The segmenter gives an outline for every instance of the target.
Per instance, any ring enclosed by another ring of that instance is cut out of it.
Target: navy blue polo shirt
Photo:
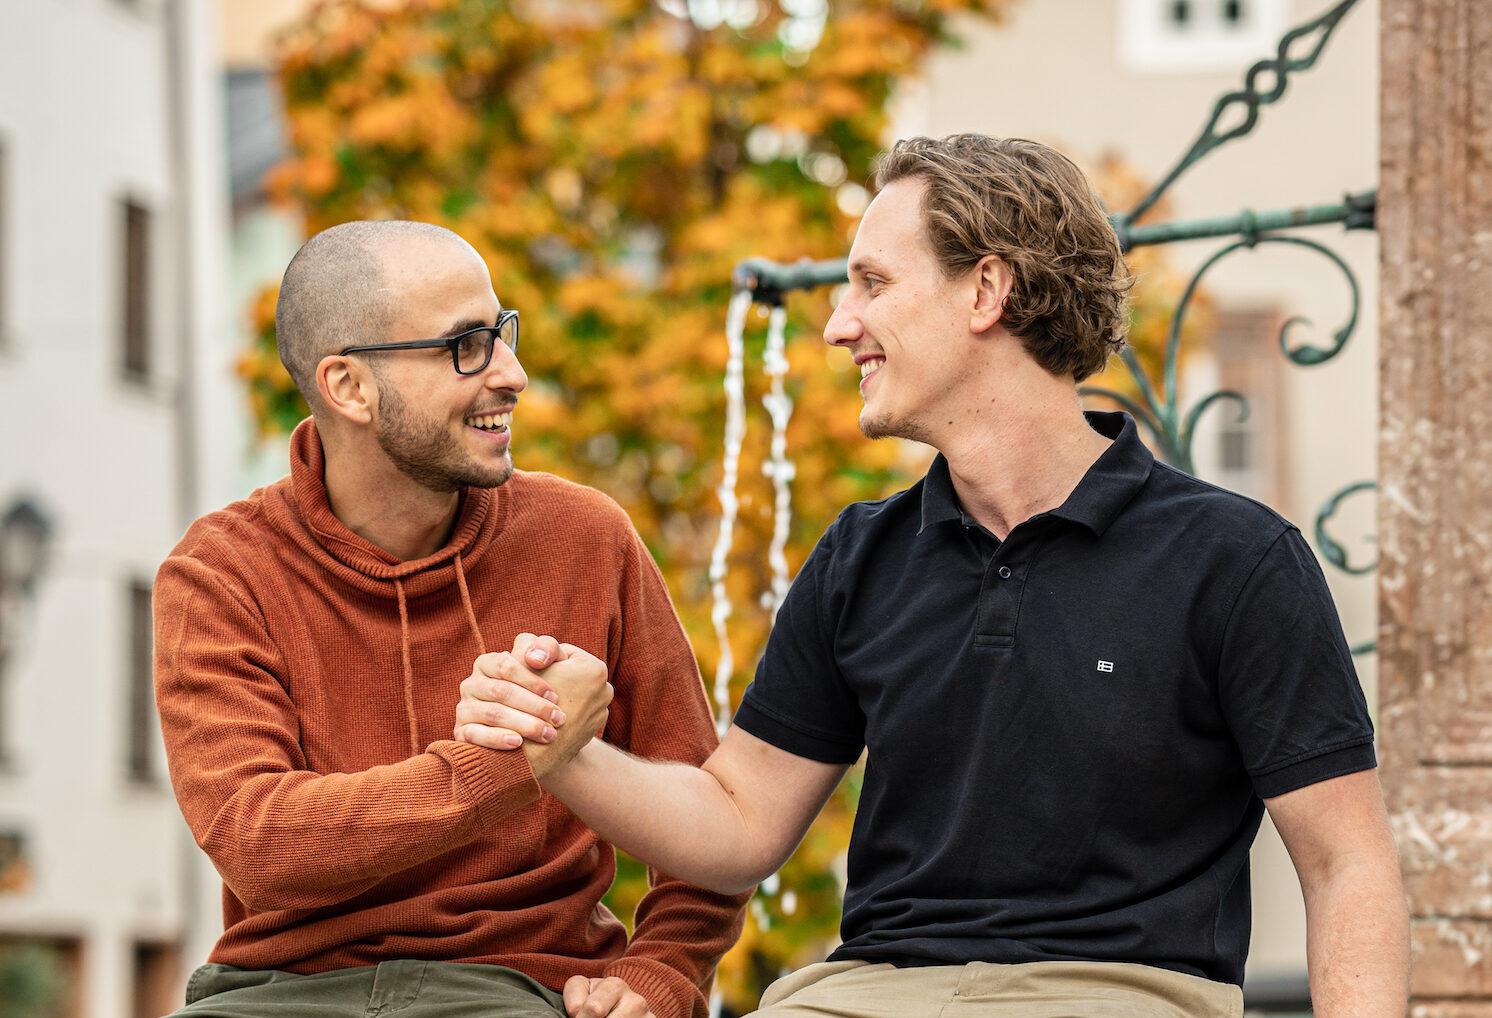
[[[1127,414],[1089,413],[1090,425],[1114,440],[1061,506],[1021,523],[1001,542],[961,511],[941,456],[919,484],[886,500],[849,505],[821,538],[791,587],[734,723],[792,754],[823,762],[852,763],[866,750],[864,782],[849,851],[841,946],[830,957],[909,965],[1089,960],[1147,964],[1224,982],[1241,983],[1250,930],[1249,853],[1267,798],[1376,765],[1368,710],[1324,576],[1299,531],[1269,508],[1154,461]]]

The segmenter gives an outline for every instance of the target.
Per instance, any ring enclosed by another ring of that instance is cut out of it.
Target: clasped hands
[[[512,651],[484,654],[476,660],[471,675],[462,682],[453,735],[456,740],[505,751],[522,749],[538,779],[569,761],[605,727],[614,692],[605,663],[578,647],[525,633],[519,635]],[[567,981],[562,992],[565,1007],[571,1018],[654,1018],[645,999],[618,977],[594,978],[577,975]]]
[[[538,779],[570,760],[606,725],[614,692],[605,663],[580,648],[528,633],[520,634],[511,652],[487,653],[476,659],[471,675],[462,682],[453,735],[456,740],[505,751],[523,749]]]

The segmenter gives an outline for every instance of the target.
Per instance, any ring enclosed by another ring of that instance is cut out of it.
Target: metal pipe
[[[1346,195],[1340,203],[1257,212],[1246,209],[1232,216],[1132,226],[1120,214],[1111,217],[1123,251],[1139,247],[1189,240],[1234,236],[1252,240],[1284,230],[1341,222],[1346,229],[1374,229],[1377,190]],[[803,261],[785,264],[754,257],[738,264],[732,275],[733,289],[751,291],[759,304],[780,305],[789,292],[847,283],[847,260]]]

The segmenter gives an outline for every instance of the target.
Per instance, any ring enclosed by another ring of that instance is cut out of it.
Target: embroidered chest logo
[[[1097,671],[1110,673],[1114,671],[1114,663],[1109,661],[1100,660],[1097,664]]]

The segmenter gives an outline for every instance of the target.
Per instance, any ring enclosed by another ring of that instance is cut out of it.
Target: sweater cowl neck
[[[276,486],[282,495],[269,506],[271,521],[306,552],[338,576],[367,591],[393,597],[393,581],[400,580],[409,596],[418,597],[453,585],[453,560],[460,556],[468,569],[477,563],[500,531],[511,499],[507,485],[492,489],[468,487],[463,489],[456,523],[447,544],[428,557],[403,561],[350,530],[332,511],[324,481],[325,453],[313,419],[308,417],[297,426],[290,439],[290,478]]]

